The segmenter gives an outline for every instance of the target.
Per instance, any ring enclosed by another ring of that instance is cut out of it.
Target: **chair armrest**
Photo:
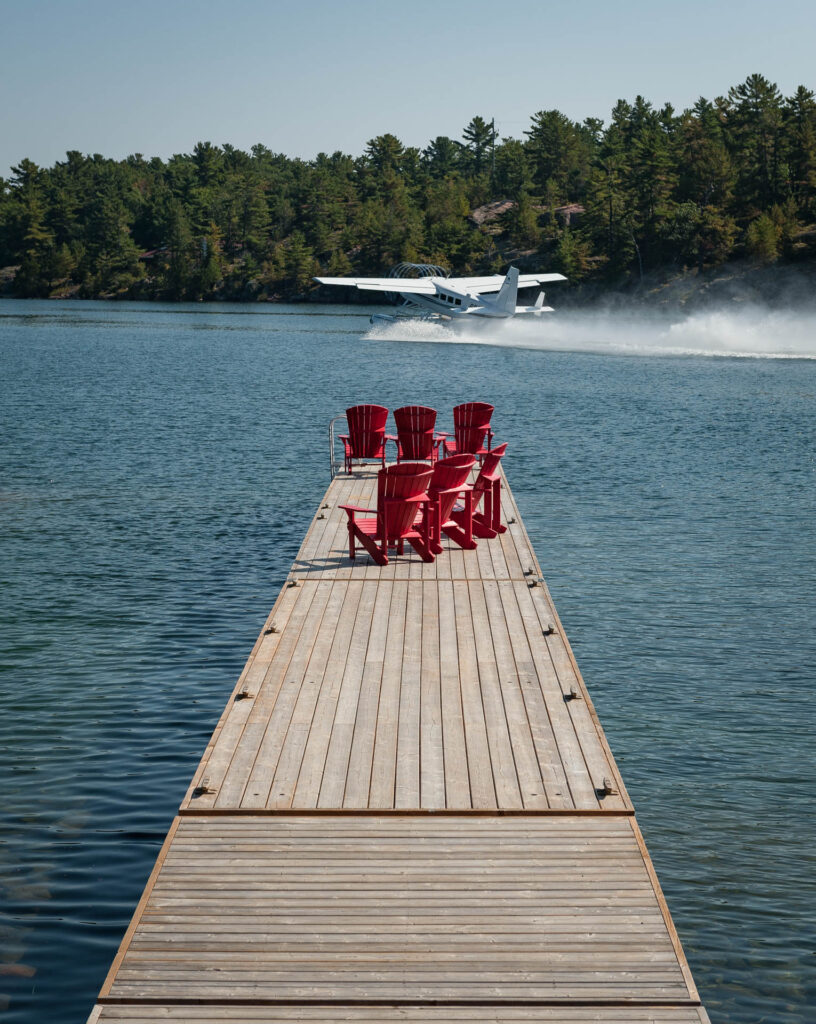
[[[444,489],[434,489],[431,496],[432,500],[436,498],[437,496],[445,494],[462,494],[468,491],[473,491],[473,486],[469,484],[463,484],[463,486]]]
[[[353,518],[356,513],[366,513],[372,515],[377,515],[376,510],[352,505],[340,505],[339,507],[345,511]]]

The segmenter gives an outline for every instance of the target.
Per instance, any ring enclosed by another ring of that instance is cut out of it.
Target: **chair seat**
[[[444,444],[446,453],[449,456],[459,454],[455,440],[445,440]],[[489,449],[483,445],[476,451],[468,453],[478,456],[482,456],[489,453]]]
[[[358,457],[356,452],[353,449],[348,436],[346,435],[337,435],[343,443],[346,456],[351,457]],[[386,437],[376,450],[374,454],[365,457],[375,459],[379,459],[385,453],[385,442],[391,438]]]
[[[376,537],[378,530],[378,520],[376,516],[372,517],[362,518],[355,518],[355,525],[359,532],[371,537]]]

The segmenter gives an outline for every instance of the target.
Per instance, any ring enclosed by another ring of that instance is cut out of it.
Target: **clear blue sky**
[[[231,0],[0,0],[0,175],[25,156],[47,166],[72,149],[120,158],[132,152],[162,156],[189,151],[199,139],[247,148],[258,141],[277,151],[309,158],[322,150],[361,153],[368,139],[390,130],[407,144],[422,146],[438,134],[458,137],[471,116],[494,117],[502,134],[520,136],[535,111],[556,107],[575,119],[607,116],[615,100],[642,94],[657,105],[668,101],[681,110],[701,95],[714,98],[755,71],[768,76],[788,95],[800,83],[816,89],[816,0],[619,0],[569,2],[457,0],[292,0]]]

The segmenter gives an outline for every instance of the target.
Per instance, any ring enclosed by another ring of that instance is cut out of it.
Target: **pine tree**
[[[589,170],[591,152],[588,137],[581,127],[556,110],[540,111],[533,116],[531,128],[525,132],[529,140],[527,148],[532,166],[534,181],[539,191],[543,193],[549,182],[553,185],[560,201],[566,202],[581,195]]]
[[[463,132],[464,146],[467,156],[467,163],[469,172],[477,177],[489,171],[491,155],[497,136],[493,123],[489,123],[480,116],[475,116],[466,127]]]
[[[807,89],[803,86],[799,86],[794,95],[786,100],[784,110],[784,118],[787,131],[788,147],[789,186],[791,194],[801,214],[806,217],[816,217],[816,99],[813,91]]]
[[[442,178],[456,170],[460,160],[461,145],[453,140],[446,136],[437,136],[422,153],[423,165],[432,178]]]
[[[738,170],[737,189],[743,202],[758,211],[783,200],[784,175],[782,130],[783,126],[782,97],[776,85],[758,74],[752,74],[740,85],[729,90],[726,132],[732,153],[736,155]]]

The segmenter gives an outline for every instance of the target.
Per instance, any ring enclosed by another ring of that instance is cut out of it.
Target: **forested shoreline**
[[[119,161],[72,151],[48,169],[23,158],[0,183],[0,293],[22,297],[132,298],[174,300],[269,300],[318,297],[313,275],[382,274],[399,261],[440,263],[456,274],[504,271],[509,264],[557,271],[596,290],[635,286],[657,274],[705,272],[736,259],[755,265],[816,263],[816,97],[803,85],[787,98],[762,75],[752,75],[725,95],[678,113],[669,104],[658,109],[642,97],[616,103],[607,122],[592,117],[578,124],[555,109],[536,112],[522,138],[499,138],[489,119],[475,116],[457,139],[439,136],[422,149],[405,146],[391,133],[372,139],[361,156],[319,154],[314,160],[293,159],[258,144],[248,152],[204,142],[165,161],[136,154]]]

